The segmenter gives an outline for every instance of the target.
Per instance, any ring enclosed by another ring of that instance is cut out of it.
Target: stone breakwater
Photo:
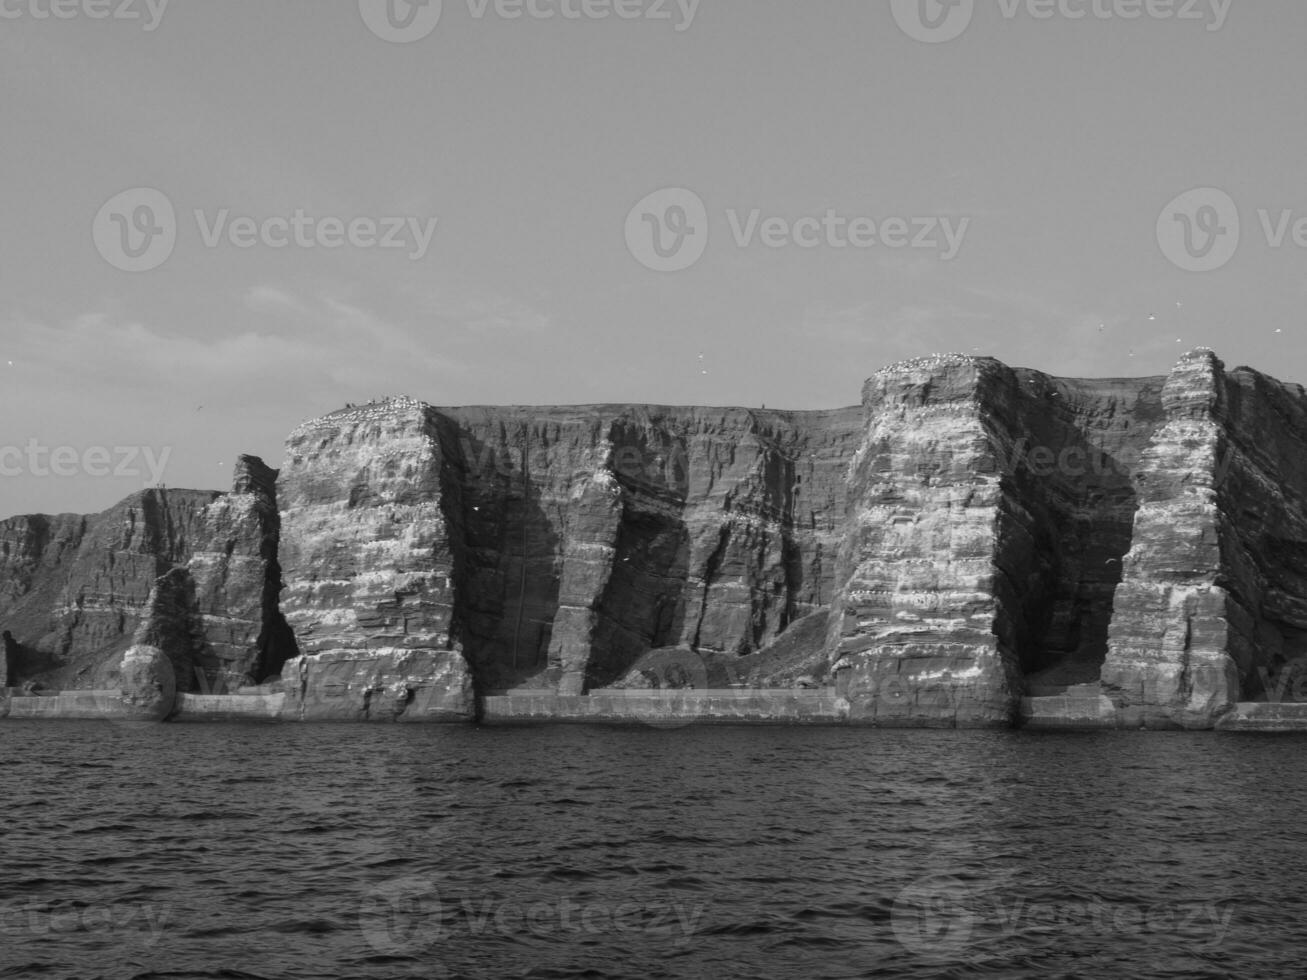
[[[144,490],[99,515],[24,516],[0,522],[0,714],[14,718],[83,717],[409,722],[713,721],[969,727],[1307,728],[1307,393],[1247,368],[1227,370],[1211,350],[1196,349],[1162,377],[1089,380],[1057,378],[983,357],[944,353],[885,366],[866,382],[860,407],[820,412],[615,405],[531,408],[438,408],[408,396],[348,408],[301,424],[289,437],[280,471],[244,456],[230,492]]]

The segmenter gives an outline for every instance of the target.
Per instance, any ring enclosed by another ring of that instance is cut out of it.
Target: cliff
[[[460,680],[457,696],[525,686],[577,695],[619,680],[649,649],[686,645],[705,658],[733,658],[764,648],[793,621],[828,603],[833,589],[833,561],[842,522],[844,461],[858,436],[856,412],[797,413],[611,406],[533,409],[436,409],[407,398],[332,413],[293,432],[280,482],[286,591],[281,605],[313,672],[323,663],[394,657],[400,649]],[[333,700],[361,712],[364,684],[340,675],[350,693]],[[413,688],[389,666],[373,682],[372,690]]]
[[[408,397],[352,407],[304,423],[290,435],[280,472],[243,458],[230,493],[145,490],[98,516],[20,517],[0,524],[0,613],[8,688],[135,690],[172,669],[178,701],[213,718],[240,713],[221,696],[240,690],[270,716],[299,720],[452,721],[472,719],[493,701],[495,717],[615,718],[692,687],[706,692],[674,716],[765,719],[769,696],[778,716],[843,722],[901,726],[1208,727],[1297,724],[1289,706],[1307,676],[1307,394],[1243,367],[1229,372],[1209,350],[1188,353],[1166,377],[1069,380],[979,357],[939,355],[888,366],[867,381],[859,408],[810,412],[620,405],[441,409]]]
[[[281,560],[287,588],[280,607],[297,639],[301,655],[284,666],[284,680],[291,716],[304,720],[455,720],[473,717],[472,682],[460,641],[453,634],[455,552],[459,547],[446,520],[448,483],[440,442],[423,404],[402,399],[359,410],[346,410],[298,427],[290,436],[280,486],[283,541]]]
[[[280,589],[275,473],[253,457],[242,457],[236,465],[231,493],[146,489],[95,516],[27,516],[0,522],[0,625],[5,631],[8,685],[58,689],[100,688],[113,681],[123,655],[137,642],[162,648],[172,660],[180,690],[224,691],[279,671],[294,642],[282,624],[275,600]]]
[[[1110,632],[1110,647],[1100,680],[1128,725],[1204,727],[1234,711],[1238,701],[1282,700],[1298,686],[1307,662],[1307,453],[1307,395],[1300,386],[1286,386],[1245,367],[1229,373],[1213,353],[1201,350],[1185,357],[1167,380],[1163,395],[1165,421],[1142,458],[1136,476],[1141,501]]]
[[[863,389],[867,433],[850,467],[848,528],[840,558],[840,582],[827,644],[857,717],[893,724],[1006,725],[1015,721],[1021,695],[1096,681],[1105,655],[1121,558],[1130,545],[1137,500],[1131,473],[1160,420],[1162,379],[1074,381],[1011,368],[991,359],[950,354],[883,368]]]

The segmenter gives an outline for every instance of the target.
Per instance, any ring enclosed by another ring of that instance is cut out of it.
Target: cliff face
[[[828,639],[843,692],[854,706],[855,717],[901,724],[955,723],[960,713],[973,724],[1006,724],[1010,719],[1012,693],[1021,683],[1011,634],[1003,638],[996,589],[997,516],[1002,492],[979,396],[980,388],[994,386],[1002,369],[995,361],[960,359],[916,362],[877,375],[864,387],[865,436],[850,466],[847,534],[839,556],[839,581]]]
[[[0,523],[0,625],[7,634],[9,685],[32,683],[55,689],[89,689],[106,684],[122,656],[137,641],[163,648],[175,665],[179,689],[223,690],[277,671],[291,638],[279,628],[275,600],[278,589],[275,473],[253,457],[243,457],[237,465],[232,493],[152,489],[139,492],[99,515],[24,516]]]
[[[360,409],[349,409],[303,425],[290,435],[280,486],[283,544],[280,555],[286,590],[280,607],[303,655],[285,664],[283,675],[291,716],[307,720],[455,720],[474,716],[470,674],[452,626],[456,542],[447,519],[445,463],[440,439],[423,403],[402,399]]]
[[[453,525],[462,532],[461,623],[470,656],[485,687],[543,686],[574,694],[617,681],[642,654],[657,647],[691,647],[705,660],[734,658],[765,647],[793,621],[830,601],[843,509],[843,469],[858,433],[856,412],[794,413],[723,409],[600,406],[535,410],[440,409],[435,412],[458,495]]]
[[[1165,421],[1144,455],[1137,474],[1141,505],[1112,624],[1110,651],[1102,673],[1103,686],[1127,725],[1208,727],[1243,701],[1283,698],[1299,685],[1307,656],[1307,510],[1307,394],[1244,368],[1228,374],[1213,353],[1203,351],[1186,356],[1168,378],[1164,392]]]
[[[291,436],[280,486],[286,592],[281,605],[313,672],[353,651],[375,661],[377,647],[424,652],[426,666],[443,665],[451,705],[470,696],[469,675],[481,692],[526,685],[573,695],[616,680],[652,647],[691,645],[705,657],[734,657],[764,647],[795,620],[829,601],[843,505],[842,468],[857,432],[856,412],[796,413],[607,406],[535,409],[435,409],[407,398],[342,411],[304,425]],[[324,711],[363,711],[364,682],[375,691],[405,683],[387,668],[378,678],[342,682],[349,692]]]
[[[1135,498],[1129,470],[1158,421],[1160,380],[1076,382],[1007,367],[992,359],[947,355],[895,365],[880,372],[865,387],[866,436],[850,467],[848,525],[828,643],[855,715],[894,725],[1006,725],[1015,720],[1018,700],[1028,687],[1064,686],[1096,679],[1103,662],[1120,557],[1129,545]]]
[[[946,354],[890,366],[867,381],[860,408],[823,412],[629,406],[440,409],[406,397],[344,410],[301,425],[290,437],[281,473],[244,458],[230,494],[145,490],[99,516],[20,517],[0,524],[0,619],[9,685],[118,690],[140,702],[140,677],[174,673],[178,692],[221,693],[254,683],[280,718],[449,722],[474,718],[484,697],[515,689],[581,717],[600,717],[584,701],[593,692],[620,715],[621,687],[808,687],[824,718],[885,725],[1213,727],[1228,718],[1264,716],[1246,703],[1307,697],[1307,393],[1244,368],[1229,372],[1209,351],[1194,351],[1166,377],[1077,381],[1009,367],[991,359]],[[505,718],[517,712],[511,695],[494,702]]]

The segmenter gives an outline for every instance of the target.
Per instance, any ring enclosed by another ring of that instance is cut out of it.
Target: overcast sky
[[[438,405],[639,402],[812,408],[856,404],[862,380],[886,363],[934,351],[965,350],[1072,377],[1160,374],[1197,344],[1292,381],[1307,379],[1302,315],[1307,274],[1307,183],[1306,5],[1299,0],[979,0],[950,7],[935,0],[536,0],[531,4],[372,0],[69,0],[51,17],[49,0],[0,0],[0,371],[4,371],[0,514],[99,510],[157,477],[171,487],[227,488],[234,456],[247,451],[280,466],[283,438],[300,421],[343,405],[404,392]],[[61,446],[67,453],[56,476],[47,453]]]

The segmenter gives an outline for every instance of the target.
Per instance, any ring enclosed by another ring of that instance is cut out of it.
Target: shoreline
[[[1307,702],[1240,702],[1214,719],[1146,716],[1117,709],[1105,695],[1022,698],[1017,716],[1005,722],[970,724],[929,712],[880,717],[829,689],[754,689],[663,690],[603,689],[584,695],[562,695],[550,690],[519,690],[483,695],[459,711],[446,704],[408,712],[374,712],[344,704],[328,709],[318,706],[308,711],[281,691],[223,695],[180,693],[170,702],[134,703],[115,690],[79,690],[40,695],[5,695],[0,701],[0,721],[102,720],[133,723],[184,724],[228,723],[467,724],[507,727],[555,724],[640,725],[669,729],[702,725],[882,728],[897,730],[1018,730],[1036,732],[1185,731],[1307,732]]]

